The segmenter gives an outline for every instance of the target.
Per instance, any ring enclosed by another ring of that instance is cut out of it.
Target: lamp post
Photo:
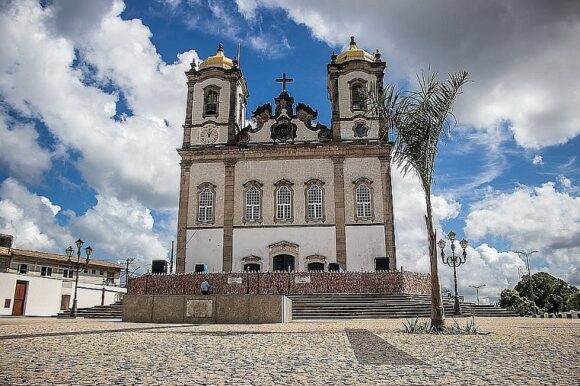
[[[468,286],[476,289],[477,305],[479,305],[479,288],[484,287],[487,285],[485,284],[481,284],[479,285],[472,285]]]
[[[70,311],[70,317],[76,318],[77,308],[77,290],[78,286],[79,272],[81,268],[86,269],[88,266],[90,256],[92,252],[92,248],[88,245],[85,249],[86,257],[85,263],[81,263],[81,249],[83,245],[83,240],[79,239],[75,242],[77,249],[77,261],[75,262],[71,259],[74,251],[71,245],[66,250],[68,258],[68,262],[69,268],[75,267],[76,272],[75,287],[74,294],[73,305]]]
[[[459,303],[457,284],[456,268],[465,263],[467,254],[466,253],[466,248],[468,244],[468,240],[462,239],[459,243],[463,251],[461,255],[455,255],[455,246],[456,234],[451,230],[448,235],[449,240],[451,240],[451,245],[452,255],[446,257],[444,252],[444,248],[446,244],[444,239],[439,240],[438,245],[441,250],[441,256],[443,263],[453,268],[454,278],[455,297],[454,310],[454,315],[461,315]]]
[[[520,255],[524,255],[526,259],[526,262],[528,273],[529,282],[530,290],[531,301],[535,304],[534,295],[533,290],[531,272],[530,274],[529,256],[534,253],[535,253],[539,252],[536,250],[527,252],[523,251],[511,251]]]

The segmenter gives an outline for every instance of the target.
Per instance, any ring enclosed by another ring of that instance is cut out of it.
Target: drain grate
[[[357,360],[360,364],[367,365],[393,365],[398,366],[403,365],[430,366],[423,361],[412,356],[390,344],[383,339],[367,330],[363,329],[346,329],[346,333],[351,346],[353,349]]]

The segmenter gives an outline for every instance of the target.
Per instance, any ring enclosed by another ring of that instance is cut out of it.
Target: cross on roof
[[[292,78],[287,78],[285,73],[283,73],[282,78],[276,78],[275,81],[283,84],[283,92],[286,92],[286,83],[294,82]]]

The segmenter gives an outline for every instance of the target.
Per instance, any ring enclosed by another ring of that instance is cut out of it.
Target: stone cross
[[[292,78],[287,78],[285,73],[284,72],[282,78],[276,78],[275,81],[283,84],[283,92],[286,92],[286,83],[294,82]]]

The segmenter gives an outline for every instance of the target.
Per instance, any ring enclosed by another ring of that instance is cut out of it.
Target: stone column
[[[185,273],[186,246],[187,238],[188,200],[189,202],[190,184],[190,175],[191,161],[182,160],[181,163],[180,192],[179,198],[178,217],[177,243],[176,264],[176,273]]]
[[[389,256],[389,270],[393,271],[397,268],[396,261],[395,236],[394,231],[394,223],[393,200],[391,178],[390,156],[388,156],[380,157],[379,156],[381,173],[383,196],[382,194],[383,204],[383,211],[385,234],[386,256]]]
[[[336,256],[337,262],[343,270],[347,270],[346,251],[345,218],[344,180],[344,157],[338,156],[332,158],[334,169],[334,193],[335,213],[336,235]]]
[[[223,239],[223,257],[222,272],[232,272],[233,248],[233,227],[234,205],[235,168],[236,160],[225,160],[224,202],[224,216]]]
[[[185,123],[183,126],[184,131],[183,140],[183,147],[186,148],[190,146],[191,142],[191,132],[192,118],[193,102],[194,82],[188,81],[188,86],[186,112]]]

